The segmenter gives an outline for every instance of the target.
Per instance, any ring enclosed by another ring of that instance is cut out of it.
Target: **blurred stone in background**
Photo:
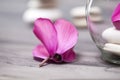
[[[80,6],[72,8],[72,10],[70,12],[71,18],[72,16],[72,21],[77,27],[82,28],[86,28],[87,26],[86,19],[86,15],[85,6]],[[93,7],[92,7],[90,12],[91,18],[92,23],[93,22],[97,22],[98,23],[103,21],[102,17],[101,10],[99,7],[95,6]]]
[[[72,19],[73,23],[78,27],[80,28],[84,28],[87,27],[86,19],[85,8],[84,6],[81,6],[73,8],[70,12]]]
[[[57,19],[62,17],[62,13],[57,7],[57,1],[59,0],[29,0],[28,5],[28,9],[25,11],[23,16],[23,20],[28,23],[33,23],[36,19],[41,17],[42,18],[48,18],[54,21]]]

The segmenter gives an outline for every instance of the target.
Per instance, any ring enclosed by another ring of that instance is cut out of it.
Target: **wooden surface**
[[[78,29],[79,31],[79,39],[77,44],[75,48],[75,52],[77,53],[77,58],[74,63],[64,64],[50,64],[41,68],[38,68],[38,65],[40,62],[34,60],[32,56],[32,51],[35,46],[40,43],[36,37],[35,37],[32,31],[32,26],[27,24],[23,22],[22,18],[23,12],[27,9],[26,5],[28,0],[0,0],[0,80],[91,80],[116,80],[120,80],[120,67],[112,64],[109,64],[103,61],[100,56],[101,54],[92,41],[88,31],[87,29]],[[65,19],[71,20],[71,17],[69,16],[69,12],[71,8],[79,5],[85,5],[84,2],[80,3],[80,0],[60,0],[59,3],[59,8],[63,11]],[[66,5],[65,1],[71,2],[66,6]]]

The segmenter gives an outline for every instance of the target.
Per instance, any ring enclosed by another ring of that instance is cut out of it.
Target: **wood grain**
[[[88,31],[87,29],[78,29],[79,31],[79,39],[77,44],[75,48],[75,52],[77,53],[77,57],[75,61],[75,62],[67,64],[54,64],[52,63],[48,65],[38,69],[39,61],[35,61],[32,56],[32,51],[36,45],[40,43],[40,42],[34,35],[32,31],[32,26],[27,24],[22,21],[22,15],[23,13],[26,9],[26,5],[28,0],[1,0],[0,5],[0,80],[34,80],[32,79],[41,80],[81,80],[88,79],[95,80],[93,79],[99,80],[97,79],[110,80],[115,80],[120,79],[120,69],[119,67],[115,65],[109,64],[103,61],[100,56],[101,54],[92,41]],[[67,8],[66,5],[63,0],[59,0],[60,4],[59,8],[62,10],[65,15],[65,18],[71,20],[68,12],[71,8],[76,6],[79,5],[79,0],[74,1],[76,3],[72,4],[73,0],[71,0],[72,2],[68,4]],[[83,5],[84,2],[80,4]],[[69,0],[65,0],[68,1],[69,3]]]

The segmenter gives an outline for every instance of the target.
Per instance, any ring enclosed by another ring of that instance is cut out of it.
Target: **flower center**
[[[56,53],[53,57],[54,61],[57,62],[61,62],[62,60],[62,56],[61,55]]]

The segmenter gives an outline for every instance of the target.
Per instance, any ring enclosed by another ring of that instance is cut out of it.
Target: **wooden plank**
[[[79,66],[66,64],[62,65],[56,65],[50,64],[46,66],[40,68],[34,67],[20,66],[5,64],[3,63],[4,66],[0,65],[1,66],[0,71],[0,80],[33,80],[34,79],[39,80],[87,80],[85,79],[92,80],[120,80],[120,69],[118,66],[117,68],[115,67],[107,68],[103,67],[99,67],[83,66]]]
[[[9,41],[10,42],[6,44],[4,43],[3,45],[3,42],[1,47],[0,45],[0,61],[6,63],[14,64],[17,65],[32,66],[36,66],[40,63],[34,60],[32,55],[32,51],[36,45],[25,43],[18,43],[20,42],[16,43],[12,43]],[[79,49],[76,49],[75,47],[75,49],[77,56],[76,60],[72,63],[69,64],[74,65],[79,65],[77,66],[82,65],[97,66],[103,66],[105,67],[109,66],[113,66],[115,65],[111,65],[106,63],[102,60],[101,61],[100,54],[97,54],[99,53],[88,51],[90,52],[86,51],[79,51]]]

